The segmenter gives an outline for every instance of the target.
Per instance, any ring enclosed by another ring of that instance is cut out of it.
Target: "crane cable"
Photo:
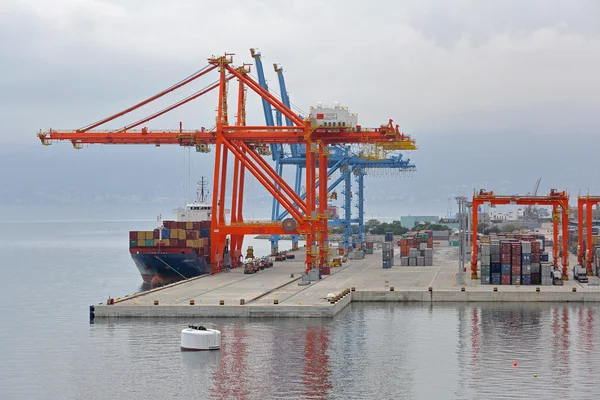
[[[218,86],[220,80],[217,80],[212,83],[197,91],[185,98],[149,116],[139,120],[135,122],[124,127],[116,132],[123,132],[155,118],[194,99],[198,97],[208,91],[213,89]],[[234,75],[228,75],[225,79],[231,79]]]
[[[157,99],[174,90],[194,80],[210,70],[217,67],[213,65],[208,65],[206,66],[164,90],[155,95],[150,97],[137,104],[111,116],[97,121],[93,123],[78,129],[78,131],[83,132],[96,127],[104,123],[108,122],[134,110],[152,101]]]

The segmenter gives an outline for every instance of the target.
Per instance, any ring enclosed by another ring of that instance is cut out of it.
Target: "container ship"
[[[156,287],[204,274],[209,273],[212,267],[210,257],[210,235],[212,206],[207,203],[205,195],[206,180],[202,179],[199,183],[199,188],[196,201],[183,207],[175,209],[176,220],[168,220],[162,221],[161,225],[152,231],[129,231],[129,250],[133,260],[141,275],[144,282]]]

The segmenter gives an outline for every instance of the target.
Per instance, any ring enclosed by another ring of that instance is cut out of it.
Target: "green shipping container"
[[[137,240],[130,240],[130,247],[137,247]]]
[[[451,241],[450,244],[451,242],[451,246],[459,246],[459,241]]]
[[[146,246],[150,247],[154,246],[154,240],[152,239],[146,239],[145,244]]]

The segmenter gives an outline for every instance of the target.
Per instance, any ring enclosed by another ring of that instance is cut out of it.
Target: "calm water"
[[[110,296],[120,296],[140,290],[141,280],[126,250],[128,229],[152,229],[153,221],[104,222],[3,223],[0,234],[1,268],[4,287],[0,294],[0,399],[61,399],[270,398],[482,399],[493,398],[598,398],[600,378],[600,307],[576,304],[456,304],[431,306],[427,304],[354,304],[332,320],[247,320],[217,319],[209,321],[172,320],[134,320],[88,323],[88,306]],[[223,343],[220,352],[181,353],[179,349],[179,331],[190,322],[200,322],[223,331]],[[269,249],[267,241],[254,246]]]

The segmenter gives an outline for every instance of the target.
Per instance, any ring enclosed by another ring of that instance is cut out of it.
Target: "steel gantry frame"
[[[233,239],[234,251],[245,234],[270,234],[295,233],[306,235],[306,272],[327,265],[328,219],[326,215],[327,201],[317,204],[317,178],[327,181],[328,145],[343,143],[375,143],[392,144],[411,140],[402,134],[392,120],[376,129],[356,129],[348,127],[318,127],[315,121],[301,118],[249,76],[249,66],[233,67],[233,54],[227,53],[223,56],[209,58],[207,66],[184,80],[125,110],[80,129],[72,131],[49,130],[37,134],[43,145],[47,145],[55,141],[70,141],[76,149],[86,144],[149,144],[157,146],[168,144],[199,147],[211,144],[216,146],[215,156],[211,230],[211,260],[213,264],[212,274],[223,270],[223,257],[227,236]],[[212,129],[184,131],[180,122],[179,130],[169,131],[152,131],[145,127],[140,130],[133,129],[217,88],[218,92],[218,104],[216,126]],[[303,200],[263,158],[257,150],[267,144],[299,144],[305,148],[306,196]],[[175,90],[213,70],[217,70],[219,77],[217,81],[192,95],[152,115],[118,130],[98,131],[93,129],[135,110]],[[282,223],[274,221],[270,223],[246,222],[243,217],[244,180],[246,171],[250,172],[261,184],[284,207],[291,217]],[[247,89],[253,91],[292,122],[292,126],[281,127],[263,126],[247,126],[245,119],[245,94]],[[228,225],[225,219],[225,199],[227,183],[227,162],[230,152],[233,158],[234,168],[232,203],[232,221]],[[227,81],[236,78],[239,83],[237,111],[238,115],[235,125],[229,125],[228,110]],[[327,185],[319,185],[318,196],[322,199],[327,198]]]
[[[493,205],[530,205],[553,206],[552,216],[553,224],[553,263],[556,268],[558,265],[559,254],[558,243],[558,222],[562,219],[562,233],[563,237],[562,258],[562,272],[563,280],[567,280],[568,256],[568,252],[566,247],[568,232],[569,196],[565,191],[559,192],[552,188],[548,196],[543,196],[495,195],[493,191],[487,192],[483,190],[473,196],[472,207],[473,214],[471,275],[471,279],[477,279],[477,235],[478,207],[486,203]],[[558,214],[561,209],[562,217]]]
[[[357,156],[351,150],[350,146],[335,145],[329,147],[328,177],[332,176],[336,171],[341,170],[341,176],[332,184],[328,186],[328,193],[332,192],[342,181],[346,185],[343,192],[344,200],[344,219],[329,219],[329,226],[345,226],[343,245],[346,249],[350,247],[350,239],[353,234],[352,224],[358,224],[357,243],[363,243],[365,230],[364,215],[364,178],[366,174],[365,169],[369,168],[414,171],[416,167],[407,160],[403,160],[402,154],[372,159]],[[282,177],[284,165],[290,165],[295,167],[295,191],[300,194],[302,190],[301,182],[303,165],[305,165],[305,154],[299,145],[291,144],[289,155],[284,149],[282,145],[273,145],[271,149],[276,170]],[[273,66],[278,77],[280,96],[283,103],[291,110],[291,105],[283,73],[283,68],[276,62]],[[256,49],[250,49],[251,56],[254,58],[259,82],[264,89],[268,91],[268,85],[266,80],[260,51]],[[352,219],[352,191],[351,176],[353,172],[357,183],[357,198],[358,218]],[[272,214],[272,220],[280,221],[289,215],[288,211],[281,211],[279,202],[273,197]],[[268,103],[263,101],[263,109],[266,125],[274,126],[272,109]],[[273,234],[270,239],[272,255],[279,252],[279,234]],[[283,126],[282,114],[276,109],[276,126]],[[298,249],[298,234],[291,236],[293,250]],[[406,141],[404,149],[416,150],[416,143]],[[293,123],[286,117],[286,127]],[[301,197],[305,197],[305,191]]]
[[[593,261],[592,224],[593,206],[600,204],[600,196],[590,196],[578,196],[578,263],[581,265],[585,265],[589,276],[593,276],[593,270],[592,265]],[[584,248],[583,242],[584,208],[585,210],[586,244],[586,248]]]

